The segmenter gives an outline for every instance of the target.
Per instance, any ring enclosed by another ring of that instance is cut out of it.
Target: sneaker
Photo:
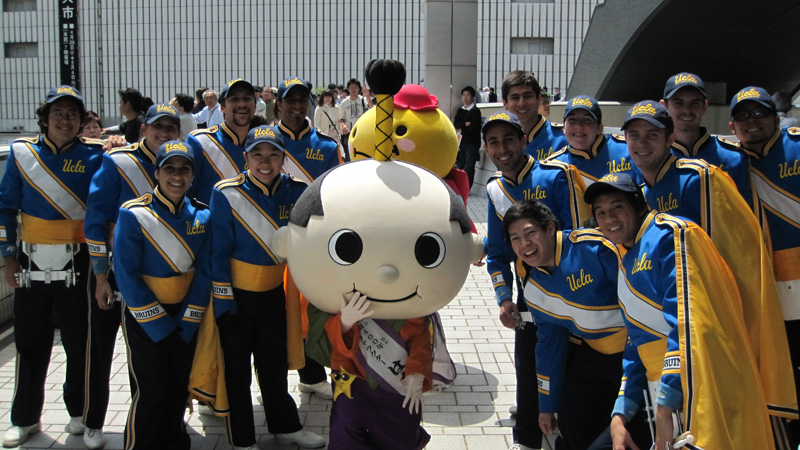
[[[297,445],[301,448],[319,448],[325,446],[326,440],[322,437],[312,432],[300,430],[292,433],[280,434],[275,434],[275,441],[279,444],[289,444],[293,443]]]
[[[82,421],[83,420],[81,416],[70,417],[70,421],[65,428],[65,432],[67,432],[73,435],[78,435],[83,434],[85,430],[85,426]]]
[[[333,396],[331,384],[326,381],[322,381],[315,384],[306,384],[302,382],[298,383],[298,388],[300,392],[309,393],[315,394],[321,398],[331,400],[329,399],[333,399]]]
[[[510,415],[514,416],[515,415],[516,415],[518,410],[517,405],[514,405],[510,407],[508,411]]]
[[[538,450],[540,449],[535,449],[531,447],[525,446],[521,444],[517,443],[515,443],[508,449],[511,450]]]
[[[89,449],[99,449],[104,448],[105,442],[102,429],[95,429],[86,427],[84,432],[83,439],[85,446]]]
[[[39,432],[41,429],[41,422],[34,425],[21,427],[12,425],[5,434],[3,440],[3,447],[10,448],[16,447],[27,441],[30,435]]]

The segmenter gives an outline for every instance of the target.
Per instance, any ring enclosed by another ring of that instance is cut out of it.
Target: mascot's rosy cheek
[[[396,146],[398,150],[406,152],[411,152],[415,150],[416,149],[416,145],[413,140],[402,138],[397,141]]]

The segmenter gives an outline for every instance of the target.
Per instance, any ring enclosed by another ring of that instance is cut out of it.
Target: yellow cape
[[[749,345],[735,280],[731,272],[704,231],[690,223],[688,228],[680,228],[675,230],[676,262],[676,276],[678,296],[678,315],[681,367],[681,379],[684,396],[684,426],[695,438],[695,447],[703,449],[775,449],[762,383],[754,355]]]
[[[720,254],[732,272],[741,298],[741,306],[750,346],[753,352],[761,378],[769,411],[772,415],[797,420],[797,399],[792,381],[793,376],[783,318],[775,282],[770,253],[766,245],[758,220],[751,209],[739,194],[734,183],[726,173],[714,166],[695,167],[701,176],[701,227],[708,233]],[[693,164],[688,160],[680,160],[677,164]]]

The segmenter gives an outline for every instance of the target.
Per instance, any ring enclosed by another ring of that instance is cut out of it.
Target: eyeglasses
[[[67,119],[71,121],[76,120],[80,118],[80,113],[72,111],[65,113],[58,111],[56,112],[51,112],[49,115],[50,118],[57,120],[62,120]]]
[[[737,113],[732,116],[733,120],[737,122],[744,122],[750,118],[759,119],[766,117],[772,114],[772,111],[767,109],[757,109],[752,111],[742,111]]]

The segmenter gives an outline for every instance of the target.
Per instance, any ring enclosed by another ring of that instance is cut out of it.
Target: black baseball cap
[[[47,95],[45,101],[48,104],[52,103],[61,98],[66,97],[70,97],[75,99],[81,103],[84,103],[84,99],[79,91],[71,86],[67,85],[61,85],[57,87],[50,90]]]
[[[524,135],[521,123],[515,114],[504,110],[489,116],[484,123],[481,132],[485,135],[489,128],[499,123],[505,123],[510,125],[517,130],[520,135]]]
[[[733,115],[735,109],[741,102],[752,101],[758,103],[768,108],[772,111],[776,111],[776,105],[771,95],[763,88],[754,86],[749,86],[739,91],[732,99],[730,105],[730,113]]]
[[[158,150],[156,156],[156,166],[160,168],[167,160],[173,157],[180,156],[188,159],[194,168],[194,155],[193,150],[180,140],[171,140],[161,145]]]
[[[149,125],[153,123],[157,120],[162,117],[168,117],[174,120],[180,128],[180,118],[176,109],[172,106],[168,104],[156,104],[149,107],[145,116],[145,123]]]
[[[694,74],[686,72],[682,72],[673,76],[669,77],[666,83],[663,96],[664,99],[669,99],[679,90],[685,87],[691,87],[697,89],[703,96],[705,98],[707,97],[702,79],[698,76]]]
[[[587,110],[599,124],[602,122],[602,113],[600,109],[598,101],[592,97],[586,96],[577,96],[567,101],[567,102],[564,114],[564,120],[573,112],[579,109]]]
[[[231,89],[232,89],[236,86],[242,86],[248,89],[254,95],[255,91],[253,85],[249,82],[243,79],[235,79],[228,82],[222,89],[219,98],[219,102],[222,103],[227,97]]]
[[[645,100],[635,104],[627,113],[621,128],[624,131],[631,122],[639,119],[644,120],[658,128],[674,128],[672,119],[665,107],[658,102],[653,100]]]
[[[598,195],[610,188],[623,192],[636,193],[640,192],[640,189],[629,174],[623,172],[617,173],[607,174],[597,181],[591,184],[586,190],[583,198],[585,203],[592,204]]]
[[[305,80],[298,77],[294,77],[285,79],[281,82],[278,88],[277,98],[282,100],[287,96],[290,90],[299,87],[305,90],[306,94],[310,94],[311,90],[308,86],[308,84]]]

